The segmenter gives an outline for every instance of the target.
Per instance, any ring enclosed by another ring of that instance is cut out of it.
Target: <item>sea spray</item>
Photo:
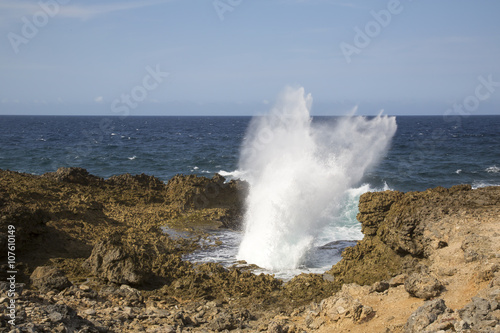
[[[363,117],[345,117],[328,124],[314,125],[310,116],[312,101],[310,94],[305,97],[303,88],[287,88],[268,115],[254,118],[251,123],[242,147],[239,169],[251,186],[246,204],[245,225],[244,236],[239,249],[238,258],[267,269],[278,271],[297,268],[301,265],[314,240],[338,209],[344,192],[360,181],[366,169],[372,166],[383,156],[396,130],[395,118],[380,115],[370,120]]]

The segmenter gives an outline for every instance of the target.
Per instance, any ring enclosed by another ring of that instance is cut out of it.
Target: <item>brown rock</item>
[[[51,290],[55,290],[60,291],[72,285],[71,283],[61,270],[55,267],[49,266],[38,266],[33,272],[30,277],[33,286],[41,291],[46,292]]]
[[[406,290],[411,296],[427,300],[431,298],[435,297],[439,295],[443,289],[443,286],[441,282],[435,278],[427,274],[413,273],[406,280],[404,284]]]
[[[77,167],[73,167],[65,168],[67,167],[58,168],[56,172],[45,173],[43,176],[52,179],[62,182],[78,184],[83,185],[92,185],[101,184],[103,181],[103,179],[90,174],[87,170]]]
[[[120,234],[115,234],[108,239],[100,242],[95,245],[89,258],[85,262],[83,267],[87,269],[93,274],[108,281],[120,284],[139,284],[143,282],[145,278],[144,271],[141,264],[138,259],[125,248],[120,240]]]

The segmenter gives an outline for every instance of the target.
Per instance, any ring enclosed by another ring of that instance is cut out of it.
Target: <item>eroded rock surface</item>
[[[197,248],[205,228],[240,227],[247,184],[239,181],[226,182],[218,175],[212,178],[177,175],[166,184],[151,175],[119,175],[106,180],[91,175],[83,169],[68,168],[41,177],[0,170],[0,244],[7,244],[7,227],[12,224],[16,229],[17,310],[16,327],[22,331],[45,332],[225,332],[496,332],[500,330],[500,186],[473,190],[467,185],[405,193],[390,191],[365,194],[361,196],[358,216],[365,238],[343,252],[341,261],[325,274],[301,274],[285,284],[269,275],[256,275],[243,268],[225,268],[217,264],[194,264],[182,260],[183,255]],[[0,330],[8,330],[9,283],[1,282],[0,287]],[[160,230],[164,226],[190,233],[191,237],[172,238]]]

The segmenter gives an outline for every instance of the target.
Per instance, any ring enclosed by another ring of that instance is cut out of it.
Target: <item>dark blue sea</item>
[[[35,174],[55,171],[58,167],[67,166],[83,167],[91,173],[104,178],[123,173],[154,175],[164,181],[179,173],[211,176],[217,172],[232,172],[238,168],[239,150],[251,117],[126,117],[40,116],[0,116],[0,168]],[[500,184],[500,116],[469,116],[451,120],[436,116],[405,116],[396,118],[398,128],[388,152],[380,164],[366,174],[362,182],[374,188],[386,187],[402,191],[423,190],[438,186],[448,187],[458,184],[470,184],[474,187]],[[313,122],[330,121],[328,117],[314,117]]]

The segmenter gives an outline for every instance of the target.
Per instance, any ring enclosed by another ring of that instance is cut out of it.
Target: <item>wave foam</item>
[[[498,167],[495,165],[490,167],[489,167],[485,169],[486,172],[491,173],[499,173],[500,171],[500,167]]]
[[[267,269],[278,270],[295,269],[302,265],[307,252],[312,246],[320,231],[327,225],[342,206],[342,199],[348,189],[361,180],[366,169],[376,164],[385,151],[396,130],[395,117],[378,116],[370,120],[363,117],[346,117],[334,122],[313,126],[309,112],[312,102],[311,95],[304,96],[304,88],[294,89],[288,87],[268,116],[253,118],[243,145],[240,160],[240,169],[244,174],[250,185],[245,218],[245,233],[238,254],[238,258]]]

